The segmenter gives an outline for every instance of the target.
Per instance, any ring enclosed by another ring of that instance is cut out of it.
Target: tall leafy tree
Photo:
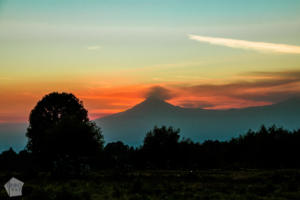
[[[104,141],[100,128],[97,127],[94,122],[90,121],[88,117],[88,112],[84,107],[82,102],[72,94],[68,93],[61,93],[53,92],[45,96],[39,101],[30,114],[29,121],[29,126],[26,135],[28,139],[27,149],[35,155],[39,157],[47,157],[47,159],[55,159],[61,157],[66,157],[87,156],[94,155],[102,149]]]

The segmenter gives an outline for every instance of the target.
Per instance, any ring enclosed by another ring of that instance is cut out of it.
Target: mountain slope
[[[141,103],[126,111],[105,117],[96,120],[96,123],[102,128],[106,142],[121,140],[130,145],[137,145],[141,144],[146,133],[156,125],[159,126],[163,125],[170,126],[181,129],[181,137],[190,138],[195,141],[203,141],[207,139],[214,139],[225,140],[237,135],[245,133],[249,128],[254,129],[259,128],[262,124],[269,125],[275,124],[290,129],[295,129],[300,128],[300,99],[292,99],[268,106],[252,107],[241,109],[219,110],[214,110],[183,108],[174,106],[162,100],[154,98],[149,98]]]
[[[18,151],[23,150],[26,144],[27,140],[26,136],[25,138],[26,129],[28,126],[28,124],[26,123],[0,123],[0,153],[5,150],[7,150],[11,147],[16,151]]]

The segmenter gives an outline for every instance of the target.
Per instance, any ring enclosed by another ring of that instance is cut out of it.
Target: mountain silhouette
[[[272,105],[266,106],[252,107],[240,109],[218,110],[212,110],[196,108],[184,108],[170,104],[163,100],[153,97],[149,97],[142,102],[123,112],[118,113],[94,120],[102,128],[105,142],[122,141],[127,144],[137,146],[141,144],[147,132],[152,129],[155,125],[160,126],[164,125],[182,129],[180,135],[186,138],[190,138],[194,141],[202,142],[208,139],[217,140],[227,140],[239,135],[247,132],[250,128],[255,130],[259,129],[262,124],[269,126],[275,124],[291,130],[300,128],[300,98],[292,98]],[[27,141],[25,134],[28,123],[1,123],[0,126],[0,152],[11,147],[18,151],[23,149]]]
[[[147,99],[124,112],[122,112],[108,116],[110,117],[104,117],[106,118],[110,118],[116,116],[122,116],[124,115],[134,117],[134,116],[138,116],[138,117],[142,115],[143,116],[156,114],[154,115],[165,115],[169,113],[176,112],[180,111],[182,108],[178,107],[168,103],[163,100],[157,98],[151,97],[149,98],[147,98]]]
[[[202,142],[208,139],[217,140],[226,140],[244,133],[251,129],[257,129],[263,124],[268,126],[275,124],[278,126],[282,126],[288,129],[296,129],[300,128],[300,98],[294,98],[281,102],[267,106],[250,107],[241,109],[215,110],[202,109],[198,108],[184,108],[172,105],[161,99],[151,97],[123,112],[122,112],[94,120],[102,129],[106,142],[121,140],[130,145],[137,145],[142,144],[143,139],[147,131],[151,130],[155,125],[159,126],[163,125],[170,126],[181,129],[181,135],[186,138],[191,138],[192,140]]]
[[[19,151],[23,149],[25,147],[27,140],[25,136],[25,132],[28,125],[27,123],[0,123],[0,153],[4,150],[6,150],[11,147],[15,148],[14,149],[14,150]]]

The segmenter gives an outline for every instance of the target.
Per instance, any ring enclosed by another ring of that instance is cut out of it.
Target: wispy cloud
[[[181,87],[181,91],[188,97],[190,96],[207,97],[213,98],[217,97],[219,99],[226,97],[230,102],[232,99],[241,101],[266,102],[270,102],[274,103],[293,97],[300,95],[300,70],[296,71],[289,71],[267,72],[251,72],[240,75],[245,79],[233,82],[215,85],[216,84],[202,84],[191,86],[185,86]],[[218,103],[215,103],[215,106],[218,107]],[[212,99],[210,103],[215,102]]]
[[[231,39],[227,38],[209,37],[197,35],[193,35],[191,34],[189,35],[188,35],[190,39],[195,40],[200,42],[204,42],[216,45],[224,46],[232,48],[248,49],[255,50],[261,52],[262,52],[282,53],[287,54],[300,54],[300,46],[291,45],[283,44],[271,43],[261,42],[257,42],[242,40]]]
[[[100,46],[88,46],[87,49],[90,50],[96,50],[100,49]]]

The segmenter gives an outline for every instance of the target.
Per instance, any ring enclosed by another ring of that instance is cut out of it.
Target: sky
[[[230,0],[105,0],[53,0],[49,1],[31,0],[22,1],[14,0],[0,0],[0,123],[27,122],[31,110],[44,95],[53,91],[74,93],[82,101],[89,112],[89,118],[93,119],[125,110],[142,101],[154,90],[159,88],[171,94],[165,100],[177,106],[210,109],[225,109],[267,105],[300,95],[300,0],[254,0],[250,1]]]

